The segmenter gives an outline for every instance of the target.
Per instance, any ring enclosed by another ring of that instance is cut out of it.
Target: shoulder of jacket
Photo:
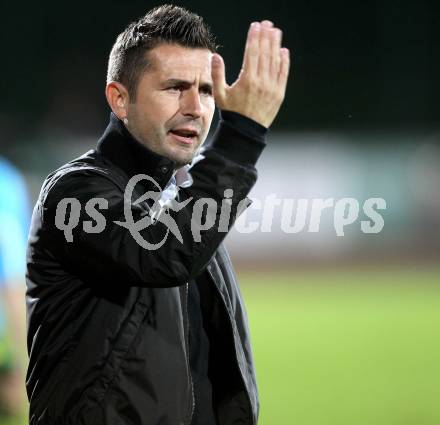
[[[124,175],[109,164],[99,160],[98,156],[95,150],[90,150],[83,155],[68,162],[52,172],[47,176],[42,186],[39,197],[40,202],[44,204],[49,193],[55,189],[59,189],[62,191],[66,184],[71,184],[73,178],[77,181],[79,186],[86,178],[89,183],[91,177],[96,176],[100,178],[104,178],[115,186],[115,188],[124,191],[126,180]]]

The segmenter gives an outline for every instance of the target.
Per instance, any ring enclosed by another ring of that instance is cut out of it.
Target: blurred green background
[[[356,267],[318,271],[275,271],[271,273],[242,272],[241,276],[249,313],[261,401],[261,424],[346,425],[435,425],[440,423],[439,389],[440,373],[439,355],[440,345],[438,334],[440,326],[440,268],[399,266],[395,267]]]
[[[439,389],[440,375],[439,351],[440,343],[438,336],[440,325],[440,267],[402,265],[397,267],[357,266],[319,270],[274,270],[269,272],[242,270],[239,276],[248,311],[260,396],[260,425],[340,425],[436,425],[440,423]],[[0,418],[1,425],[26,424],[26,420]]]

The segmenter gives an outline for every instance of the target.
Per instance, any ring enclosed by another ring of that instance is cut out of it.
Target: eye
[[[212,87],[208,86],[202,86],[200,89],[200,91],[203,95],[212,96],[213,92],[212,94]]]
[[[175,93],[179,92],[179,93],[184,90],[184,87],[181,85],[174,85],[169,87],[168,86],[167,90],[173,92],[177,92]]]

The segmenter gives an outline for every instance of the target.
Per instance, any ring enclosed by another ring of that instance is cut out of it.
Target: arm
[[[174,221],[181,236],[181,241],[171,231],[166,238],[167,225],[159,221],[140,230],[139,235],[143,241],[159,245],[154,249],[147,249],[139,244],[127,228],[116,223],[126,222],[124,211],[124,194],[111,180],[90,170],[77,170],[66,173],[57,180],[51,181],[52,186],[42,201],[41,215],[45,232],[36,232],[43,243],[74,274],[80,273],[83,278],[91,275],[102,278],[124,280],[130,285],[153,286],[173,286],[183,284],[200,273],[208,262],[234,222],[239,204],[246,197],[256,180],[257,174],[254,165],[265,145],[263,135],[258,138],[237,129],[237,125],[226,117],[219,125],[211,146],[204,151],[205,159],[194,166],[191,171],[194,181],[193,185],[185,190],[185,197],[193,199],[179,211],[170,211],[169,215]],[[71,243],[67,241],[63,232],[54,224],[58,202],[64,198],[76,198],[81,206],[78,224],[72,231]],[[87,233],[81,224],[91,219],[83,206],[92,198],[104,198],[109,206],[98,211],[105,217],[105,227],[100,233]],[[214,200],[215,206],[210,212],[210,218],[214,223],[208,228],[200,228],[194,220],[195,211],[200,211],[204,203],[202,199]],[[144,217],[148,210],[145,204],[132,204],[130,210],[135,224]],[[225,189],[232,189],[230,214],[223,214],[224,219],[220,222]],[[229,150],[229,144],[238,145],[241,149]]]
[[[76,197],[82,205],[93,197],[101,197],[108,200],[108,209],[102,211],[106,220],[106,229],[98,234],[85,233],[79,226],[74,233],[73,242],[68,243],[60,237],[60,232],[52,227],[52,236],[57,253],[67,262],[73,262],[71,270],[113,277],[124,277],[128,284],[150,286],[171,286],[183,284],[200,273],[209,261],[233,223],[240,203],[248,194],[256,179],[255,164],[265,143],[247,132],[239,131],[230,116],[220,123],[211,146],[204,153],[205,159],[193,167],[194,184],[187,191],[191,200],[185,208],[170,214],[181,234],[181,240],[170,234],[165,243],[153,250],[142,248],[133,238],[129,231],[114,222],[125,222],[123,196],[108,179],[102,176],[94,176],[88,179],[80,179],[76,172],[63,177],[63,191],[53,194],[45,207],[50,213],[46,215],[50,227],[55,212],[56,202],[64,196]],[[212,71],[215,101],[220,109],[238,113],[264,127],[268,127],[275,117],[283,99],[287,80],[289,61],[287,49],[280,48],[281,32],[267,21],[251,25],[248,35],[242,70],[236,82],[230,87],[225,82],[223,61],[219,55],[213,55]],[[208,198],[216,202],[211,214],[215,223],[211,228],[200,230],[200,241],[194,238],[192,215],[193,209],[202,198]],[[167,226],[159,222],[139,231],[143,239],[159,245],[167,231]],[[220,215],[225,189],[232,189],[231,214],[226,224],[226,231],[220,230]],[[142,219],[146,212],[140,205],[131,205],[131,212],[135,222]],[[90,219],[82,215],[79,222]]]

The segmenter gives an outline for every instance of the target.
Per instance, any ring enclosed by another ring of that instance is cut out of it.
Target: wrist
[[[249,117],[234,111],[224,110],[219,110],[220,119],[241,133],[251,138],[264,142],[267,135],[269,129],[253,119]]]

